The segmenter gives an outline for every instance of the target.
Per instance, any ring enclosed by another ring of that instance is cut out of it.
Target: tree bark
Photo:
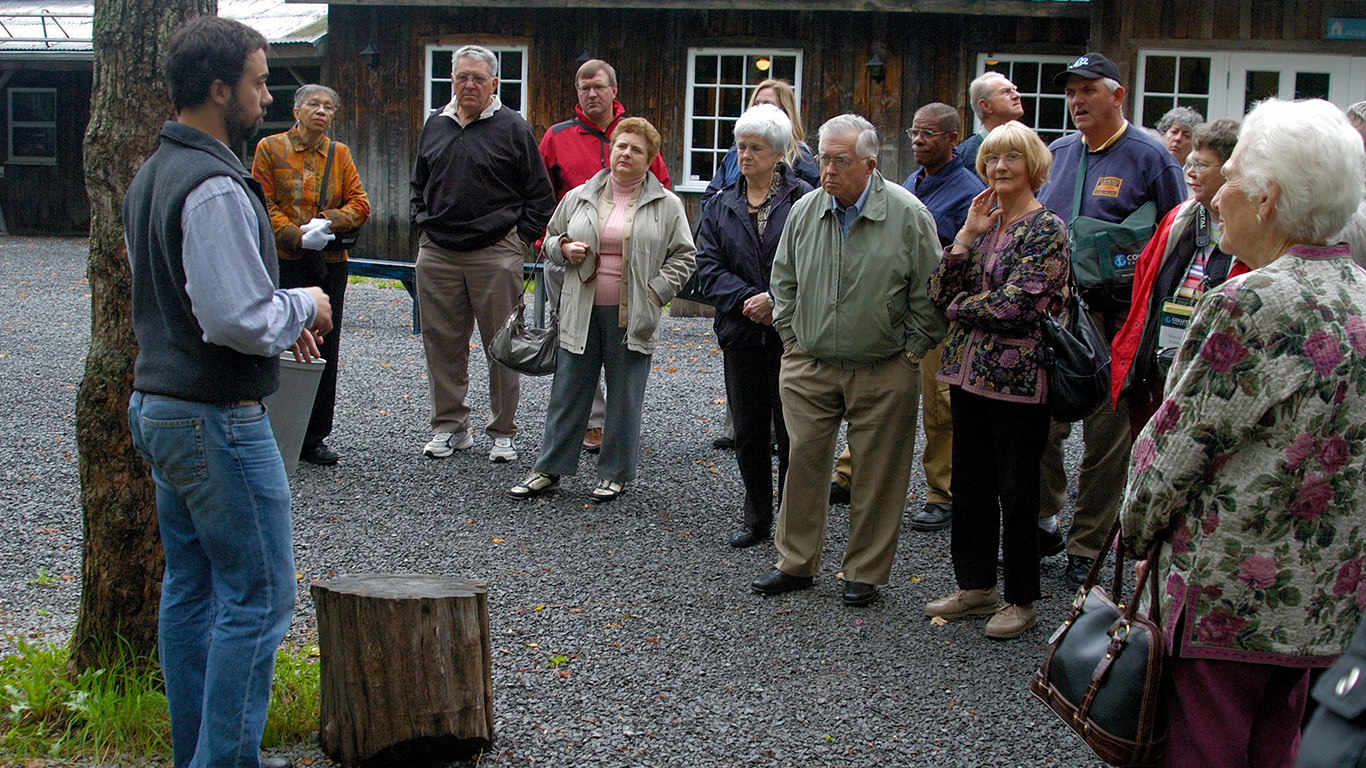
[[[85,176],[91,207],[90,245],[87,276],[91,295],[91,340],[76,406],[76,427],[83,521],[82,588],[77,623],[72,639],[69,669],[73,674],[120,659],[155,659],[158,606],[163,559],[159,538],[153,485],[147,468],[132,445],[126,417],[137,347],[131,319],[131,277],[123,237],[122,203],[127,189],[137,170],[156,147],[161,124],[174,115],[163,75],[164,48],[171,32],[188,17],[217,13],[216,0],[95,0],[93,24],[94,71],[91,112],[84,143]]]

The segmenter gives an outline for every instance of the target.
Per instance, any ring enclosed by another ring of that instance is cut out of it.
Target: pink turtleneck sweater
[[[594,299],[594,306],[611,306],[620,304],[623,268],[623,236],[635,207],[630,204],[643,183],[644,177],[633,182],[623,183],[618,181],[615,176],[610,176],[611,208],[601,228]]]

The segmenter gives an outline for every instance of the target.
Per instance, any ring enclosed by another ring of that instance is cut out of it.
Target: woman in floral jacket
[[[1161,599],[1170,648],[1170,684],[1165,692],[1169,766],[1292,766],[1312,667],[1326,667],[1347,646],[1366,600],[1362,568],[1366,534],[1366,273],[1352,263],[1347,246],[1329,244],[1355,210],[1361,197],[1366,159],[1359,137],[1336,108],[1324,101],[1272,101],[1262,103],[1246,119],[1237,148],[1223,169],[1227,181],[1212,203],[1225,228],[1221,246],[1254,270],[1210,290],[1200,300],[1167,379],[1165,400],[1134,443],[1128,486],[1120,516],[1125,546],[1139,557],[1153,557],[1166,586]]]
[[[1018,638],[1038,621],[1033,603],[1040,595],[1038,518],[1040,465],[1050,424],[1041,325],[1046,316],[1061,312],[1070,256],[1065,222],[1040,204],[1034,195],[1047,179],[1052,157],[1035,133],[1016,121],[993,129],[981,145],[975,166],[989,187],[972,201],[968,217],[929,282],[929,297],[951,320],[938,379],[949,384],[953,431],[953,465],[969,471],[955,472],[950,486],[955,505],[951,531],[951,548],[958,591],[925,605],[926,614],[948,619],[994,613],[984,632],[991,638]],[[1004,606],[998,609],[995,563],[1004,510]]]

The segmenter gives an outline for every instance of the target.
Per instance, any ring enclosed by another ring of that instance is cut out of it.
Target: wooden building
[[[87,234],[90,214],[84,179],[83,140],[89,117],[92,83],[92,0],[0,0],[0,147],[0,233],[56,235]],[[319,4],[286,5],[282,0],[219,0],[220,14],[250,25],[271,40],[271,89],[276,98],[262,131],[270,134],[292,126],[292,94],[299,85],[321,79],[321,45],[326,34],[327,6]],[[239,148],[249,163],[254,140]]]

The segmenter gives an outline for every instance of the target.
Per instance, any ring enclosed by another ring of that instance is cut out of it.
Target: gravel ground
[[[408,297],[402,290],[357,283],[348,291],[337,425],[330,443],[343,457],[336,468],[302,465],[293,481],[298,603],[288,643],[313,643],[316,624],[308,584],[344,573],[414,572],[486,579],[489,583],[497,740],[480,765],[723,766],[1095,766],[1077,740],[1027,692],[1027,683],[1067,605],[1060,556],[1045,562],[1039,626],[1015,642],[991,642],[976,619],[937,628],[922,616],[922,604],[953,589],[948,531],[925,534],[905,528],[890,584],[869,609],[844,608],[835,577],[847,530],[847,507],[832,508],[826,563],[814,589],[768,600],[749,594],[748,581],[772,566],[772,545],[737,552],[724,544],[738,517],[741,486],[732,455],[710,448],[722,422],[722,365],[708,319],[665,318],[648,390],[639,479],[613,504],[591,504],[592,458],[548,498],[516,503],[503,492],[528,471],[540,442],[549,379],[523,378],[518,462],[490,465],[488,437],[477,435],[474,449],[442,461],[423,459],[420,449],[429,436],[427,387],[420,339],[411,335]],[[12,406],[0,471],[0,653],[12,652],[16,638],[64,642],[76,619],[81,531],[72,413],[89,332],[84,240],[0,237],[0,384]],[[474,360],[471,401],[476,423],[488,416],[483,360]],[[328,762],[311,742],[280,752],[317,766]],[[918,508],[925,482],[917,466],[908,509]],[[1072,466],[1079,451],[1075,439],[1067,445]]]

